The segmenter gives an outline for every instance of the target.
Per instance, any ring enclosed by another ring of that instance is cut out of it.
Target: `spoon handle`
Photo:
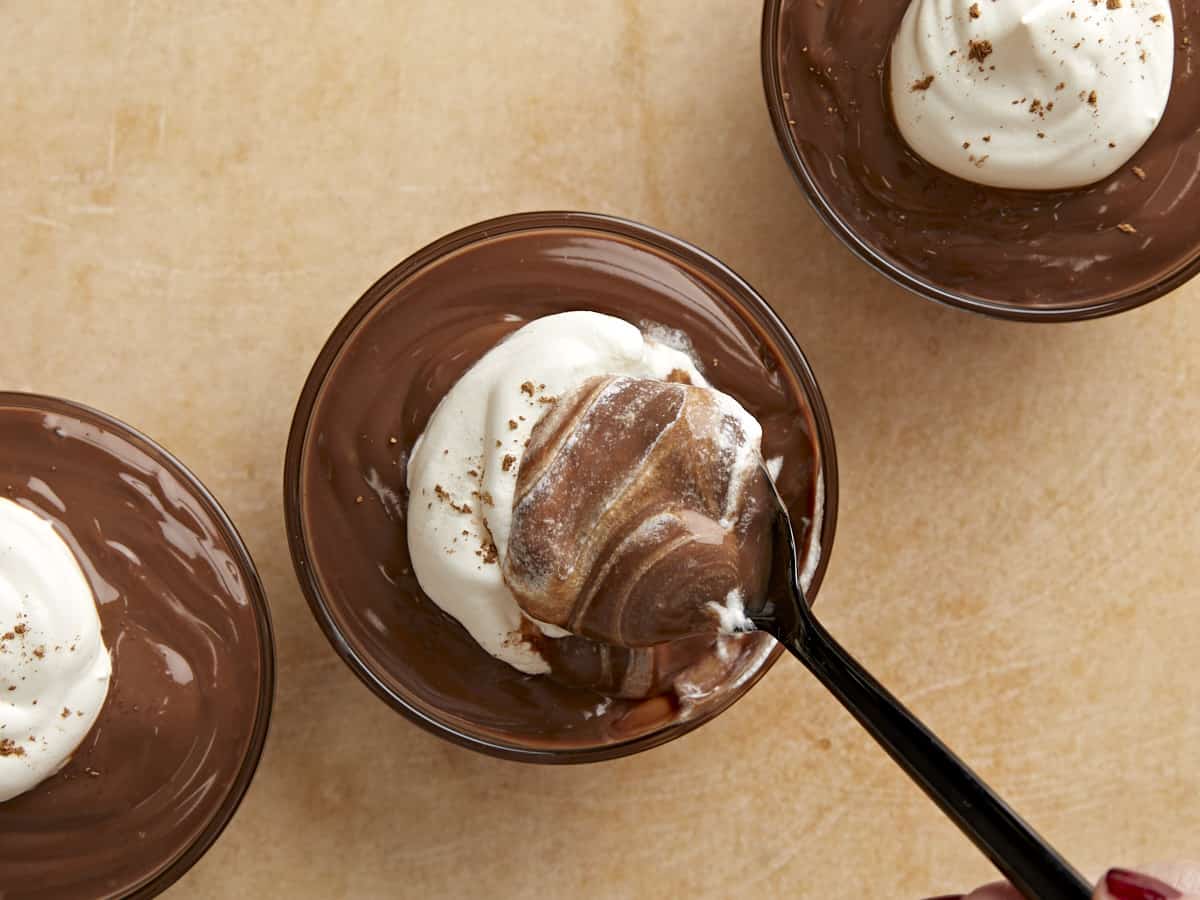
[[[807,610],[788,636],[776,636],[837,698],[852,715],[1025,897],[1043,900],[1090,900],[1093,891],[1086,881],[961,760],[858,663]]]

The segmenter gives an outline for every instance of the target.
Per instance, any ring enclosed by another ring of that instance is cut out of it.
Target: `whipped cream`
[[[727,594],[723,603],[710,600],[709,607],[718,619],[722,634],[735,634],[749,632],[756,630],[754,624],[746,614],[743,594],[740,590],[734,589]]]
[[[892,48],[890,76],[892,106],[897,126],[910,147],[928,162],[960,178],[994,187],[1039,190],[1079,188],[1109,176],[1128,162],[1156,129],[1169,99],[1174,61],[1175,34],[1168,0],[911,0]]]
[[[445,611],[457,619],[486,651],[524,672],[545,675],[550,665],[522,636],[522,629],[535,628],[552,637],[564,637],[567,631],[526,617],[501,576],[512,524],[512,509],[518,471],[532,429],[553,400],[601,374],[665,379],[675,370],[685,373],[694,385],[708,386],[694,362],[685,352],[652,339],[626,320],[579,310],[550,316],[527,323],[483,356],[442,399],[412,452],[408,467],[408,542],[414,570],[424,591]],[[721,405],[748,419],[748,430],[757,437],[761,432],[757,422],[733,399],[717,391]],[[671,339],[656,330],[655,337]]]
[[[108,693],[112,663],[103,640],[94,594],[75,556],[47,519],[9,500],[0,498],[0,803],[26,792],[64,767],[96,721]]]

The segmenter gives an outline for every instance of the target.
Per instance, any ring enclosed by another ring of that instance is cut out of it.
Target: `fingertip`
[[[1115,868],[1108,871],[1102,881],[1103,891],[1098,891],[1097,900],[1156,900],[1177,900],[1184,896],[1182,892],[1151,876],[1125,869]]]

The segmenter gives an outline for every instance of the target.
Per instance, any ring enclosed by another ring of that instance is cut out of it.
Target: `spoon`
[[[798,579],[796,545],[790,517],[772,479],[767,475],[775,506],[771,584],[762,607],[745,612],[758,629],[769,633],[802,662],[956,825],[1025,897],[1040,900],[1091,900],[1092,886],[959,758],[886,689],[831,636],[812,613]]]

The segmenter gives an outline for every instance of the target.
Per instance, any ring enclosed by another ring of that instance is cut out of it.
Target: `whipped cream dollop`
[[[547,674],[551,667],[525,636],[532,627],[553,638],[566,636],[564,629],[527,618],[503,579],[502,564],[507,555],[518,472],[534,425],[551,405],[596,375],[617,375],[661,379],[685,379],[694,385],[708,386],[694,362],[684,349],[686,338],[656,331],[653,340],[628,321],[592,312],[580,311],[551,315],[525,324],[492,349],[467,371],[441,401],[412,452],[408,466],[408,544],[416,577],[429,597],[464,626],[481,648],[527,674]],[[760,434],[757,422],[750,418],[755,435]]]
[[[960,178],[994,187],[1037,190],[1079,188],[1109,176],[1131,160],[1157,127],[1169,99],[1174,62],[1175,40],[1170,0],[911,0],[893,45],[890,66],[890,92],[895,122],[908,145],[926,161]]]
[[[104,642],[94,594],[74,554],[47,519],[9,500],[0,498],[0,803],[25,792],[63,768],[96,721],[107,695],[113,667]]]

